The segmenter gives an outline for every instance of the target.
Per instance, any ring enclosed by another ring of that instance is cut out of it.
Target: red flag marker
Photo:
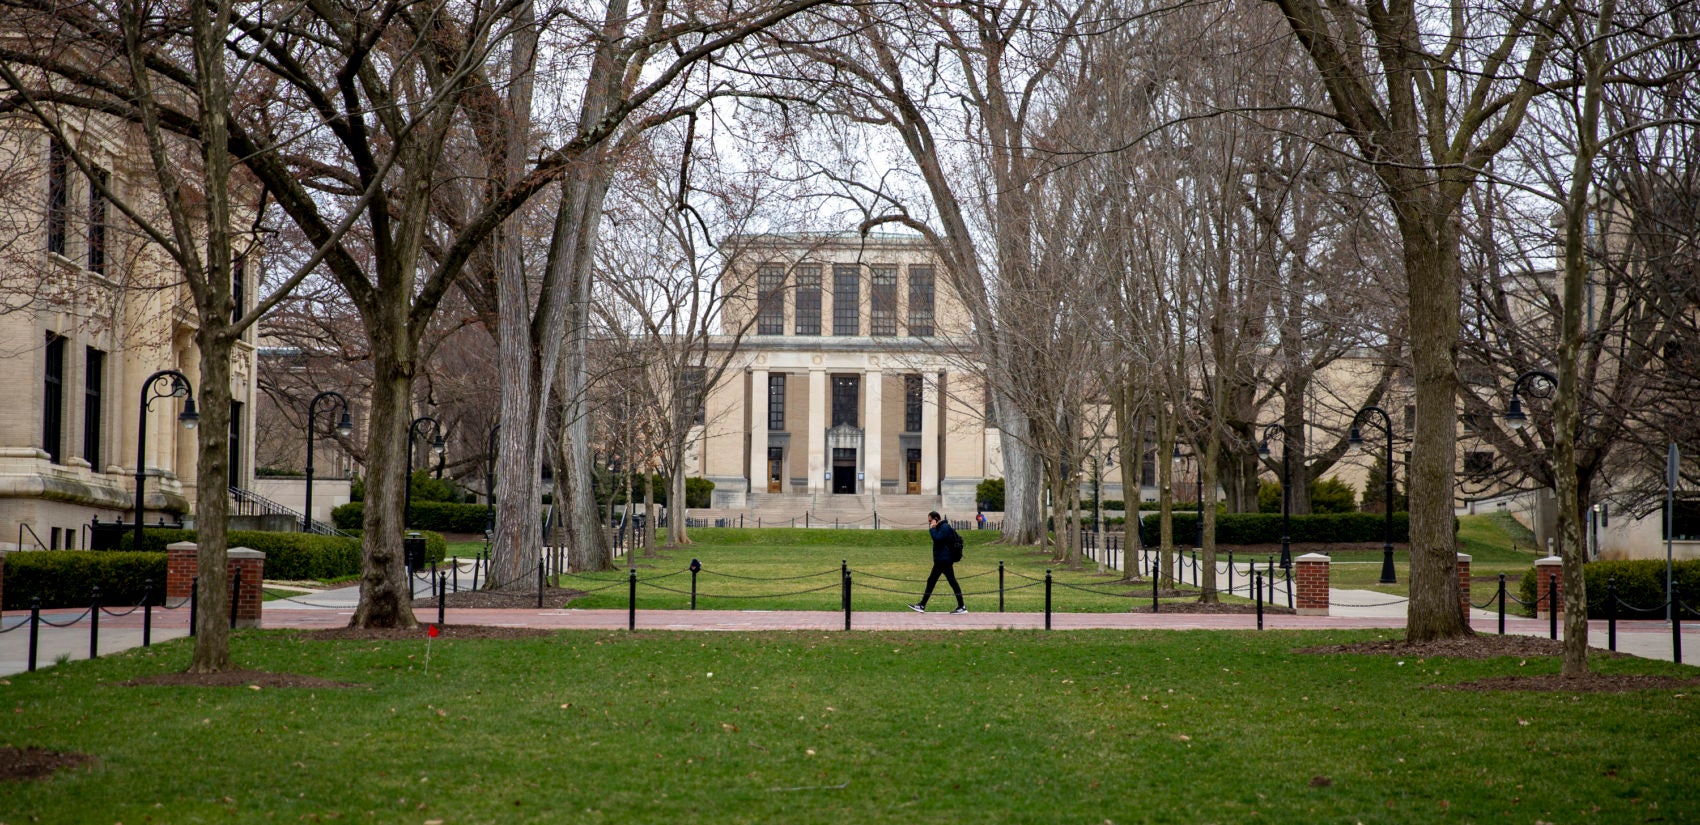
[[[430,625],[428,628],[428,636],[435,639],[439,634],[439,629],[437,625]]]

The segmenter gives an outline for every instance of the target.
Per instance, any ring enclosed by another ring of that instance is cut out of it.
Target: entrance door
[[[919,449],[907,449],[905,464],[906,468],[905,475],[908,495],[918,495],[920,491],[921,462]]]
[[[782,493],[783,469],[783,447],[769,447],[767,458],[768,472],[767,493]]]
[[[832,486],[831,492],[835,494],[855,494],[857,490],[857,477],[856,448],[833,448]]]

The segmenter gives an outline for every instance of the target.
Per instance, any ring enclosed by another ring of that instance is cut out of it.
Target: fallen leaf
[[[1329,787],[1334,783],[1329,777],[1322,775],[1317,775],[1312,777],[1309,783],[1310,787]]]

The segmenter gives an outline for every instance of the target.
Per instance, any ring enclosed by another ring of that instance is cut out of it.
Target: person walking
[[[929,532],[932,542],[932,553],[933,563],[922,598],[919,603],[909,605],[909,609],[922,613],[926,612],[926,605],[940,576],[944,575],[953,591],[958,605],[951,614],[964,614],[968,612],[964,603],[962,590],[954,574],[954,563],[960,559],[961,537],[947,521],[943,520],[937,511],[928,513]]]

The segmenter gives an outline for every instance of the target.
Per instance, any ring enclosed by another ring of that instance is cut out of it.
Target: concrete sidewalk
[[[844,613],[837,611],[638,610],[635,625],[638,630],[701,631],[843,631]],[[1400,630],[1405,626],[1405,599],[1371,591],[1332,590],[1332,616],[1264,615],[1265,630],[1374,629]],[[860,631],[1044,629],[1045,614],[981,612],[953,615],[940,611],[920,615],[893,604],[889,610],[852,612],[851,628]],[[1052,630],[1103,629],[1254,630],[1257,625],[1254,614],[1191,614],[1161,613],[1052,613]],[[616,630],[628,627],[626,610],[524,609],[447,609],[446,623],[540,628]],[[265,603],[262,627],[320,629],[347,626],[359,596],[355,587]],[[42,618],[59,624],[82,618],[65,629],[40,625],[37,641],[37,668],[50,666],[61,657],[80,660],[89,656],[90,626],[85,609],[42,611]],[[1671,627],[1660,621],[1618,621],[1618,651],[1668,661],[1673,659]],[[9,611],[0,620],[0,676],[27,670],[29,611]],[[101,615],[97,653],[107,655],[142,645],[143,612],[137,611],[123,616]],[[157,642],[187,636],[188,608],[153,610],[152,640]],[[1549,621],[1507,616],[1506,634],[1548,636]],[[1700,658],[1700,621],[1683,625],[1683,646],[1687,662]],[[1497,613],[1472,609],[1471,624],[1480,633],[1497,633]],[[1591,646],[1606,647],[1607,622],[1589,622]],[[434,609],[416,612],[422,624],[436,620]]]

